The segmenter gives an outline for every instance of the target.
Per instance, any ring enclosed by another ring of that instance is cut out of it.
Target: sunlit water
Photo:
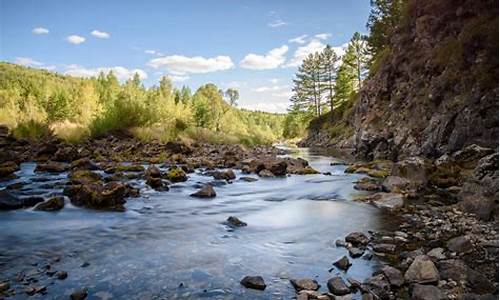
[[[216,186],[217,197],[210,200],[192,198],[188,196],[202,184],[213,179],[200,173],[192,174],[187,182],[173,185],[169,192],[155,192],[138,180],[131,183],[142,187],[141,197],[128,199],[126,212],[100,212],[74,207],[68,203],[64,209],[55,213],[20,210],[0,213],[0,280],[10,278],[22,271],[28,273],[37,267],[31,264],[50,261],[59,256],[61,261],[51,263],[53,269],[67,271],[69,275],[66,280],[55,280],[48,277],[37,284],[47,285],[48,295],[36,295],[31,298],[66,299],[73,289],[86,287],[89,291],[89,299],[173,299],[177,298],[244,299],[291,299],[296,295],[288,279],[305,277],[314,278],[322,285],[321,290],[327,292],[326,281],[336,274],[363,280],[372,273],[379,263],[375,258],[371,260],[355,259],[347,273],[331,270],[332,262],[346,253],[345,248],[335,248],[334,241],[353,231],[381,230],[387,227],[388,218],[382,212],[368,205],[351,200],[362,193],[353,189],[353,182],[362,176],[344,173],[345,166],[329,166],[333,158],[316,154],[306,149],[298,149],[293,155],[307,159],[314,168],[322,172],[331,172],[332,176],[326,175],[291,176],[284,178],[260,178],[255,183],[236,180],[231,184],[220,184]],[[23,194],[60,193],[65,174],[54,176],[32,173],[36,164],[23,164],[17,181],[30,182]],[[246,275],[261,275],[268,285],[265,291],[257,291],[244,288],[238,282]],[[249,226],[232,230],[223,223],[231,214],[246,222]],[[0,183],[1,188],[16,181]],[[80,267],[85,262],[90,264],[86,267]],[[20,294],[19,300],[27,296]],[[237,177],[244,176],[237,172]]]

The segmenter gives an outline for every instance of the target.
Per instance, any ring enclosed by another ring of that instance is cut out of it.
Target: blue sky
[[[55,71],[76,76],[91,76],[102,70],[113,69],[122,81],[137,71],[143,77],[145,85],[149,86],[157,83],[160,77],[166,75],[172,78],[176,86],[189,85],[193,90],[202,84],[212,82],[222,88],[235,87],[240,91],[240,106],[253,109],[282,112],[286,110],[293,76],[303,57],[309,53],[319,50],[327,44],[341,48],[350,38],[355,31],[366,32],[365,26],[369,11],[369,0],[318,1],[273,1],[241,0],[126,1],[110,0],[105,1],[45,0],[0,0],[0,21],[1,27],[0,56],[1,60]]]

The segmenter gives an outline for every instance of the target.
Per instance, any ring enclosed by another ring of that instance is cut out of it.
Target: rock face
[[[263,278],[260,276],[245,276],[240,282],[241,284],[247,288],[255,289],[260,290],[265,290],[266,286],[266,285]]]
[[[448,0],[436,2],[431,0],[412,0],[407,2],[406,9],[413,12],[405,16],[391,37],[389,45],[378,62],[378,67],[364,84],[351,114],[344,119],[337,118],[341,124],[351,124],[344,135],[323,137],[332,126],[311,126],[307,145],[318,140],[323,146],[332,145],[355,148],[356,154],[367,159],[387,158],[396,159],[412,156],[421,156],[436,158],[446,153],[451,153],[473,144],[494,149],[498,148],[498,47],[496,38],[498,31],[498,7],[494,1],[458,1]],[[323,120],[325,125],[330,119],[327,115]]]

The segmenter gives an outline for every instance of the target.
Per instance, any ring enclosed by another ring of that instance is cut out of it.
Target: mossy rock
[[[129,172],[142,172],[145,170],[143,166],[141,165],[121,165],[116,168],[120,171]]]
[[[166,174],[167,179],[171,181],[172,182],[183,182],[188,180],[187,176],[184,170],[180,168],[171,168]]]

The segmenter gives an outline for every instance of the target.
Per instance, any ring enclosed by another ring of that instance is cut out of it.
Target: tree
[[[362,83],[365,77],[369,60],[369,53],[365,36],[364,38],[359,32],[355,32],[348,45],[344,59],[343,63],[347,64],[347,67],[350,67],[355,74],[356,82],[356,89],[358,90],[362,87]]]
[[[330,111],[333,111],[335,106],[335,92],[336,78],[339,62],[339,58],[336,54],[333,48],[329,45],[327,45],[320,55],[321,79],[321,92],[326,93],[326,97],[328,102],[330,106]]]
[[[315,115],[318,116],[321,114],[322,94],[321,87],[322,89],[321,74],[321,56],[317,53],[314,54],[309,54],[297,71],[294,81],[293,94],[291,101],[302,110],[307,109],[305,110],[313,109]]]
[[[237,101],[239,98],[239,94],[238,90],[237,90],[233,88],[228,88],[225,93],[226,96],[229,100],[229,104],[232,106],[237,106]]]
[[[403,0],[370,0],[371,10],[367,24],[370,34],[368,37],[368,41],[373,59],[389,44],[389,39],[392,31],[397,27],[399,20],[403,3]]]

